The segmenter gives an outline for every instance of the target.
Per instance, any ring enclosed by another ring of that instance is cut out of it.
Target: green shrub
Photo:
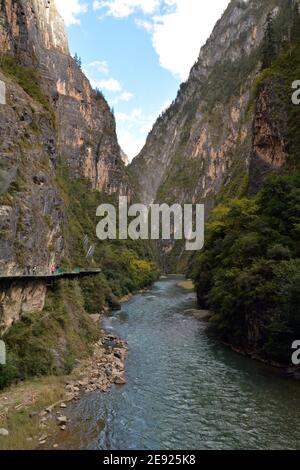
[[[3,338],[7,347],[7,365],[0,367],[0,389],[15,381],[23,380],[35,376],[68,374],[74,366],[76,358],[81,358],[91,353],[93,344],[99,337],[100,332],[95,326],[83,308],[84,300],[79,285],[77,281],[58,281],[53,288],[48,290],[44,311],[25,315],[9,329]]]
[[[137,241],[128,240],[120,241],[99,241],[96,236],[96,228],[98,221],[96,214],[97,207],[103,203],[111,203],[117,205],[116,196],[110,196],[105,193],[92,190],[88,181],[82,178],[72,178],[68,168],[61,163],[57,170],[57,181],[67,208],[67,220],[64,231],[66,243],[66,255],[63,265],[67,268],[78,266],[82,268],[95,267],[102,268],[103,274],[100,278],[94,280],[87,280],[84,285],[84,291],[89,292],[92,297],[86,301],[86,306],[89,312],[99,311],[99,307],[103,304],[109,290],[118,297],[134,292],[157,279],[159,270],[157,265],[154,261],[157,257],[154,247],[150,242],[141,240]],[[83,239],[87,234],[90,245],[95,245],[95,250],[93,258],[86,259],[86,248],[83,243]],[[92,291],[96,292],[98,280],[100,292],[93,295]]]
[[[202,307],[211,309],[215,314],[211,326],[212,330],[225,341],[240,347],[254,349],[261,355],[286,364],[290,361],[291,344],[300,331],[300,251],[298,226],[300,222],[300,172],[290,176],[273,176],[266,181],[260,193],[253,199],[232,200],[227,206],[218,206],[214,211],[207,227],[205,249],[193,261],[193,276],[196,286],[199,303]]]
[[[2,56],[0,59],[0,69],[4,72],[8,74],[15,79],[18,83],[28,95],[38,102],[50,113],[53,126],[55,126],[55,114],[48,99],[43,92],[39,84],[40,78],[36,69],[20,65],[14,57],[8,56]]]

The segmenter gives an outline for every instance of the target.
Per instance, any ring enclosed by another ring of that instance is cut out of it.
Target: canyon
[[[126,156],[119,146],[114,115],[102,93],[92,88],[79,63],[70,54],[65,25],[56,8],[54,0],[0,0],[0,80],[3,97],[0,107],[0,274],[0,332],[7,346],[7,365],[0,370],[0,387],[37,375],[68,374],[79,360],[91,354],[92,345],[101,337],[100,326],[93,321],[93,316],[119,306],[117,299],[143,288],[157,278],[158,268],[152,260],[151,247],[122,245],[113,246],[96,243],[96,209],[101,202],[113,202],[115,197],[125,195],[130,199],[135,191],[126,166]],[[84,278],[50,280],[54,265],[56,272],[77,272],[98,269],[98,273]]]
[[[293,136],[295,112],[290,110],[292,93],[289,68],[262,70],[262,58],[268,14],[272,16],[276,35],[279,39],[278,56],[297,62],[297,48],[288,34],[292,16],[298,3],[291,0],[287,9],[285,0],[232,0],[201,51],[187,81],[182,84],[174,102],[156,121],[141,152],[129,166],[118,141],[114,116],[101,91],[93,89],[77,61],[71,57],[63,21],[56,9],[54,0],[0,0],[0,81],[5,85],[6,103],[0,105],[0,130],[3,137],[0,142],[0,274],[11,279],[0,281],[0,327],[11,345],[20,340],[23,345],[15,352],[17,363],[12,376],[20,379],[20,351],[29,357],[32,352],[20,339],[20,329],[43,332],[46,324],[52,337],[45,337],[41,346],[38,333],[33,334],[33,351],[52,349],[53,357],[37,367],[30,365],[28,375],[51,370],[59,373],[70,368],[78,353],[85,354],[90,337],[97,340],[98,336],[90,316],[117,304],[117,298],[138,291],[157,279],[160,263],[167,272],[184,272],[193,275],[191,265],[196,261],[187,254],[182,243],[161,242],[156,245],[145,243],[99,244],[96,238],[96,209],[100,203],[116,203],[118,197],[127,197],[131,201],[146,204],[204,204],[208,222],[216,208],[233,200],[254,197],[261,191],[268,176],[297,171],[298,142]],[[40,277],[50,273],[53,265],[67,271],[76,268],[100,267],[103,273],[93,279],[62,282],[51,286],[44,281],[25,282],[17,278],[33,268]],[[248,337],[255,350],[260,343],[265,326],[265,318],[252,319],[248,313],[246,326]],[[200,279],[195,276],[198,298],[205,310],[207,298],[201,295]],[[76,338],[83,338],[78,352],[74,346],[73,330]],[[287,255],[280,247],[280,254]]]

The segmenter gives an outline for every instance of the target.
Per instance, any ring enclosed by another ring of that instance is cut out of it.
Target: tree
[[[272,13],[269,13],[267,17],[266,24],[266,28],[263,41],[263,53],[262,68],[265,69],[270,67],[277,56],[276,38]]]
[[[95,89],[95,93],[96,99],[104,99],[104,97],[103,93],[100,89],[96,87]]]
[[[296,0],[294,3],[293,12],[292,23],[291,34],[291,38],[292,42],[295,41],[300,38],[300,20],[299,5],[298,0]]]
[[[82,64],[82,60],[81,59],[78,55],[79,54],[75,53],[74,58],[75,63],[77,64],[80,69],[81,69]]]

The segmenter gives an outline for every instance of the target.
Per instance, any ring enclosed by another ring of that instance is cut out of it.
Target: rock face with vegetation
[[[53,264],[65,270],[103,268],[100,275],[78,281],[55,282],[52,287],[47,286],[45,280],[2,280],[0,287],[0,330],[7,342],[9,367],[0,370],[0,387],[13,380],[33,375],[65,372],[70,368],[76,356],[88,353],[88,343],[98,336],[97,329],[88,315],[101,313],[106,305],[116,305],[116,296],[122,296],[148,285],[158,275],[151,247],[141,244],[99,242],[96,237],[96,209],[102,202],[115,202],[119,194],[132,196],[133,190],[123,159],[124,155],[118,143],[114,116],[101,92],[93,89],[81,69],[80,59],[70,57],[67,38],[63,22],[56,9],[54,0],[0,0],[0,80],[5,91],[5,104],[0,104],[0,265],[1,276],[14,276],[34,273],[41,275],[50,274]],[[55,291],[57,298],[53,304]]]
[[[149,135],[145,146],[131,167],[140,183],[141,199],[148,202],[157,201],[183,202],[204,201],[208,213],[221,192],[233,195],[246,192],[249,174],[249,163],[252,145],[253,104],[252,86],[261,67],[260,51],[264,33],[267,14],[272,11],[275,16],[286,2],[281,0],[252,0],[247,2],[232,0],[221,19],[216,25],[211,36],[200,52],[199,58],[192,69],[188,81],[182,84],[176,99],[171,106],[160,116]]]
[[[298,0],[251,0],[246,2],[232,0],[200,54],[187,82],[182,84],[176,100],[159,118],[149,135],[145,146],[132,165],[132,170],[140,183],[140,196],[143,201],[153,202],[205,203],[207,222],[205,249],[190,260],[188,272],[193,275],[201,308],[212,310],[211,328],[224,341],[255,356],[283,364],[290,364],[292,344],[300,335],[299,229],[300,217],[299,194],[299,133],[300,111],[292,102],[292,83],[299,79],[300,41],[300,25],[299,4]],[[167,245],[167,267],[182,267],[182,246],[174,245],[172,252]]]
[[[291,86],[300,74],[300,16],[297,12],[298,32],[290,45],[277,43],[276,56],[258,78],[255,91],[256,103],[253,124],[254,133],[250,165],[250,187],[247,197],[231,200],[225,200],[213,210],[207,229],[206,245],[204,251],[193,259],[193,273],[197,288],[199,304],[216,312],[210,327],[222,340],[255,356],[281,364],[291,364],[291,346],[300,333],[300,254],[299,250],[300,198],[299,130],[300,110],[291,100]],[[265,178],[273,170],[273,177]]]
[[[65,209],[55,181],[55,171],[60,163],[69,166],[71,175],[85,177],[91,182],[91,187],[99,191],[127,194],[130,190],[128,178],[123,164],[115,130],[115,119],[101,93],[93,90],[78,63],[70,56],[63,22],[57,12],[53,1],[36,0],[28,1],[1,1],[0,18],[0,67],[1,79],[6,85],[7,104],[0,107],[1,134],[6,137],[1,141],[0,177],[1,181],[1,254],[0,267],[8,273],[13,272],[24,266],[37,266],[38,270],[46,271],[53,262],[59,264],[64,249],[63,228]]]
[[[119,190],[127,193],[128,183],[123,168],[120,148],[118,144],[115,129],[115,119],[108,105],[100,91],[93,90],[81,69],[81,62],[79,58],[74,60],[69,53],[67,38],[63,22],[56,9],[54,0],[37,0],[23,1],[7,0],[1,2],[0,25],[0,35],[3,39],[0,44],[2,54],[13,56],[19,65],[35,68],[37,75],[36,80],[39,84],[42,103],[52,116],[52,123],[55,134],[53,139],[49,136],[47,143],[49,156],[54,164],[59,154],[67,162],[74,174],[82,175],[90,179],[94,188],[101,190],[105,188],[111,192]],[[24,91],[31,92],[31,86],[28,82],[29,89]]]

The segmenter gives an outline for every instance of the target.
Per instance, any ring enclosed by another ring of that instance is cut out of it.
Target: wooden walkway
[[[37,274],[3,275],[0,274],[0,281],[11,280],[45,280],[49,281],[57,279],[66,278],[72,278],[89,276],[96,275],[103,271],[100,269],[94,269],[92,270],[80,270],[61,272],[57,272],[53,274]]]

